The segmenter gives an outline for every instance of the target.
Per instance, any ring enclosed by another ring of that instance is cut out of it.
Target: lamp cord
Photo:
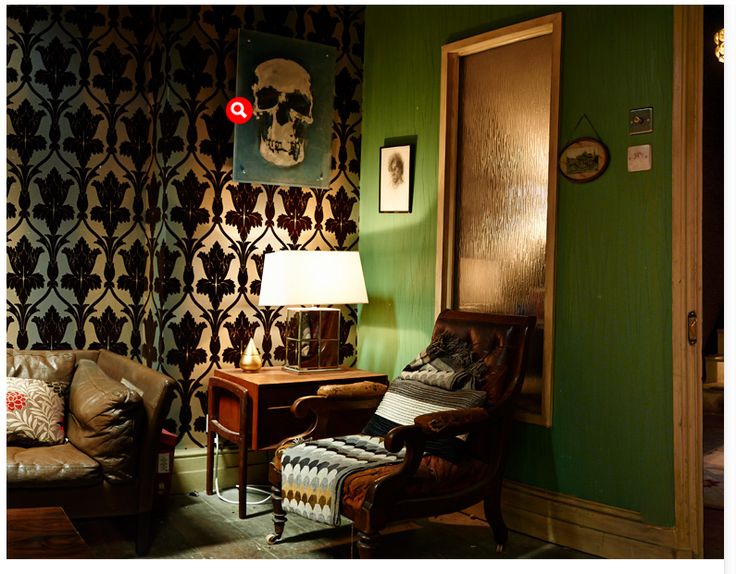
[[[233,500],[225,498],[221,493],[219,487],[218,475],[219,443],[219,436],[215,433],[215,446],[214,469],[213,473],[214,479],[215,491],[219,499],[227,503],[234,504],[239,504],[239,500]],[[246,485],[246,491],[255,492],[261,494],[266,495],[264,499],[253,502],[246,501],[246,504],[251,505],[258,505],[268,503],[271,499],[271,494],[267,491],[263,489]],[[235,485],[235,488],[239,488],[239,485]]]

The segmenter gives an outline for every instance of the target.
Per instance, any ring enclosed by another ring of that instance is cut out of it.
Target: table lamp
[[[336,370],[340,368],[339,352],[341,311],[328,305],[366,303],[368,300],[359,253],[343,251],[288,251],[271,252],[265,255],[259,302],[259,306],[287,306],[286,337],[286,361],[283,369],[295,372],[305,372],[319,370]]]

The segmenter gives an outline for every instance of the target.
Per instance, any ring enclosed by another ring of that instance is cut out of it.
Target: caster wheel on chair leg
[[[279,542],[281,536],[274,533],[270,533],[272,534],[268,534],[266,538],[266,542],[270,545],[274,545]]]

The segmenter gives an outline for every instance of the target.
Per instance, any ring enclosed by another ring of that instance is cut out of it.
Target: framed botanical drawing
[[[517,412],[518,419],[545,426],[552,426],[552,368],[554,337],[554,292],[558,114],[562,15],[556,13],[475,36],[443,46],[441,90],[436,312],[446,308],[536,316],[536,324],[525,381]]]
[[[412,184],[411,177],[411,145],[401,145],[399,146],[384,146],[380,150],[379,199],[379,213],[393,212],[406,213],[411,212],[411,188]]]
[[[234,181],[322,188],[329,187],[336,49],[330,46],[241,29],[238,41],[237,96],[244,97],[253,104],[253,120],[235,127],[233,166]]]

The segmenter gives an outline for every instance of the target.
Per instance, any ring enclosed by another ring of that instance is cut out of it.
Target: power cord
[[[218,475],[219,443],[219,436],[215,433],[215,446],[214,469],[214,479],[215,491],[219,499],[227,503],[234,504],[239,504],[239,500],[233,500],[225,498],[221,493],[219,487]],[[246,485],[246,492],[254,492],[265,495],[265,498],[254,502],[246,501],[246,504],[251,505],[258,505],[268,503],[271,499],[271,494],[267,491],[263,489]],[[239,488],[239,485],[235,485],[235,488]]]

